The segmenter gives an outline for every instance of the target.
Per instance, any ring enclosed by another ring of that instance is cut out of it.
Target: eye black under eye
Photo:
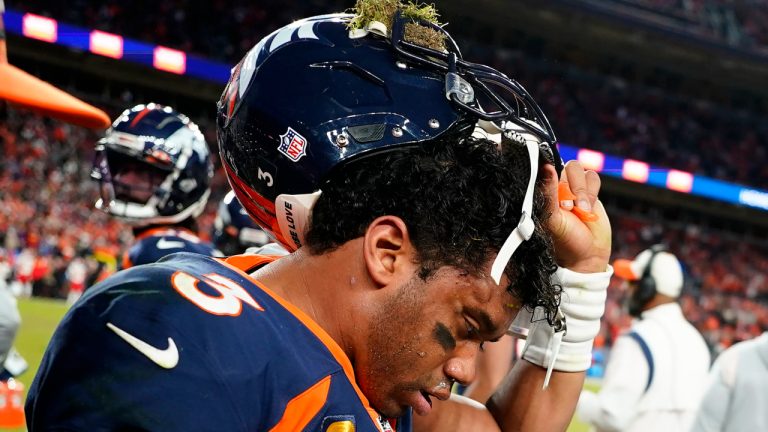
[[[433,336],[438,343],[447,351],[454,349],[456,345],[456,341],[447,326],[441,323],[437,323],[433,331]]]

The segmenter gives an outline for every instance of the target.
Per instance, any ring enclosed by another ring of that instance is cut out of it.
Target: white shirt
[[[737,344],[723,352],[716,361],[712,369],[708,388],[692,429],[693,432],[711,432],[768,431],[768,333],[763,333],[759,338]]]
[[[651,354],[653,371],[651,384],[646,391],[651,367],[639,343],[627,334],[620,336],[611,351],[602,388],[597,394],[584,390],[581,395],[577,408],[581,420],[591,424],[599,431],[653,432],[672,431],[686,431],[691,425],[705,386],[710,362],[710,354],[702,336],[684,317],[678,303],[667,303],[643,312],[642,319],[634,321],[630,332],[637,333],[645,342]]]

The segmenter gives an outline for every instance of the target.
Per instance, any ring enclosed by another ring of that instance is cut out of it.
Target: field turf
[[[22,323],[14,345],[29,364],[29,369],[18,378],[25,386],[25,397],[28,388],[40,363],[46,346],[54,330],[68,308],[63,301],[34,298],[32,299],[19,299],[19,307],[22,318]],[[18,429],[5,429],[3,430],[26,431],[25,427]]]

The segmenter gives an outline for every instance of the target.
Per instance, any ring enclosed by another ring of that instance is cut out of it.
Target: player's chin
[[[403,394],[399,394],[395,397],[391,397],[378,401],[370,400],[372,406],[382,417],[392,419],[398,418],[406,414],[412,406],[410,399]]]
[[[396,401],[388,401],[389,403],[384,404],[377,406],[373,405],[374,409],[384,418],[393,419],[398,418],[406,414],[410,407],[407,405],[402,405]]]

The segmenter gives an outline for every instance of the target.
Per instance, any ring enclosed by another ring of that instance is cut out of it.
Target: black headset
[[[628,307],[630,315],[635,317],[639,317],[643,307],[657,294],[656,287],[656,282],[651,273],[653,263],[657,255],[661,252],[667,251],[667,247],[661,243],[650,247],[651,255],[646,265],[640,278],[637,282],[637,286],[629,300]]]

